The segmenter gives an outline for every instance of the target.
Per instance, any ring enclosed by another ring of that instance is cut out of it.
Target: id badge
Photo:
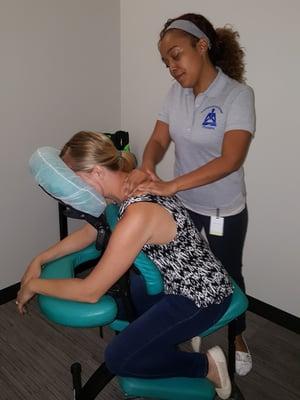
[[[212,235],[219,236],[223,236],[224,221],[224,217],[212,216],[210,218],[210,226],[209,233]]]

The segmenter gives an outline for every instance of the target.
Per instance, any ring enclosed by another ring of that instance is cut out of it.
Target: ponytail
[[[113,171],[120,171],[129,172],[136,167],[136,160],[133,154],[129,152],[121,151],[117,150],[110,138],[104,134],[100,133],[85,131],[81,131],[74,135],[64,146],[60,154],[61,159],[66,155],[72,159],[72,170],[76,172],[83,171],[91,171],[95,165],[101,165]]]
[[[239,82],[244,82],[245,80],[244,73],[245,75],[244,50],[240,46],[239,41],[239,33],[233,30],[232,27],[227,25],[226,27],[216,29],[216,41],[214,46],[209,51],[209,56],[213,64],[221,68],[225,74]]]
[[[119,165],[119,169],[123,171],[124,172],[131,172],[137,165],[137,161],[133,153],[126,151],[120,151],[119,159],[118,161]]]

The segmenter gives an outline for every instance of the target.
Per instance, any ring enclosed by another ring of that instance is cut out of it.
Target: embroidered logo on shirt
[[[201,113],[202,113],[205,111],[209,110],[203,120],[202,125],[205,128],[211,129],[215,129],[217,126],[217,120],[216,113],[216,109],[222,113],[222,111],[220,107],[216,106],[212,106],[204,109]]]

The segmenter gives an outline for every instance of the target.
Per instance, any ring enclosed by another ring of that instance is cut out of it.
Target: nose
[[[171,74],[174,74],[176,70],[176,68],[177,68],[175,63],[174,62],[170,62],[169,65],[169,70]]]

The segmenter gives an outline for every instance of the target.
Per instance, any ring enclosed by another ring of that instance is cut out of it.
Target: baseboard
[[[20,282],[15,284],[1,290],[0,291],[0,305],[4,304],[16,298],[18,292],[20,287]]]
[[[249,304],[248,310],[270,321],[286,328],[299,334],[300,332],[300,318],[286,312],[275,307],[250,296],[248,296]]]
[[[297,317],[275,307],[250,296],[248,296],[249,304],[248,310],[270,321],[286,328],[299,334],[300,332],[300,319]],[[0,305],[4,304],[16,298],[18,291],[20,287],[20,283],[17,283],[1,290],[0,291]]]

